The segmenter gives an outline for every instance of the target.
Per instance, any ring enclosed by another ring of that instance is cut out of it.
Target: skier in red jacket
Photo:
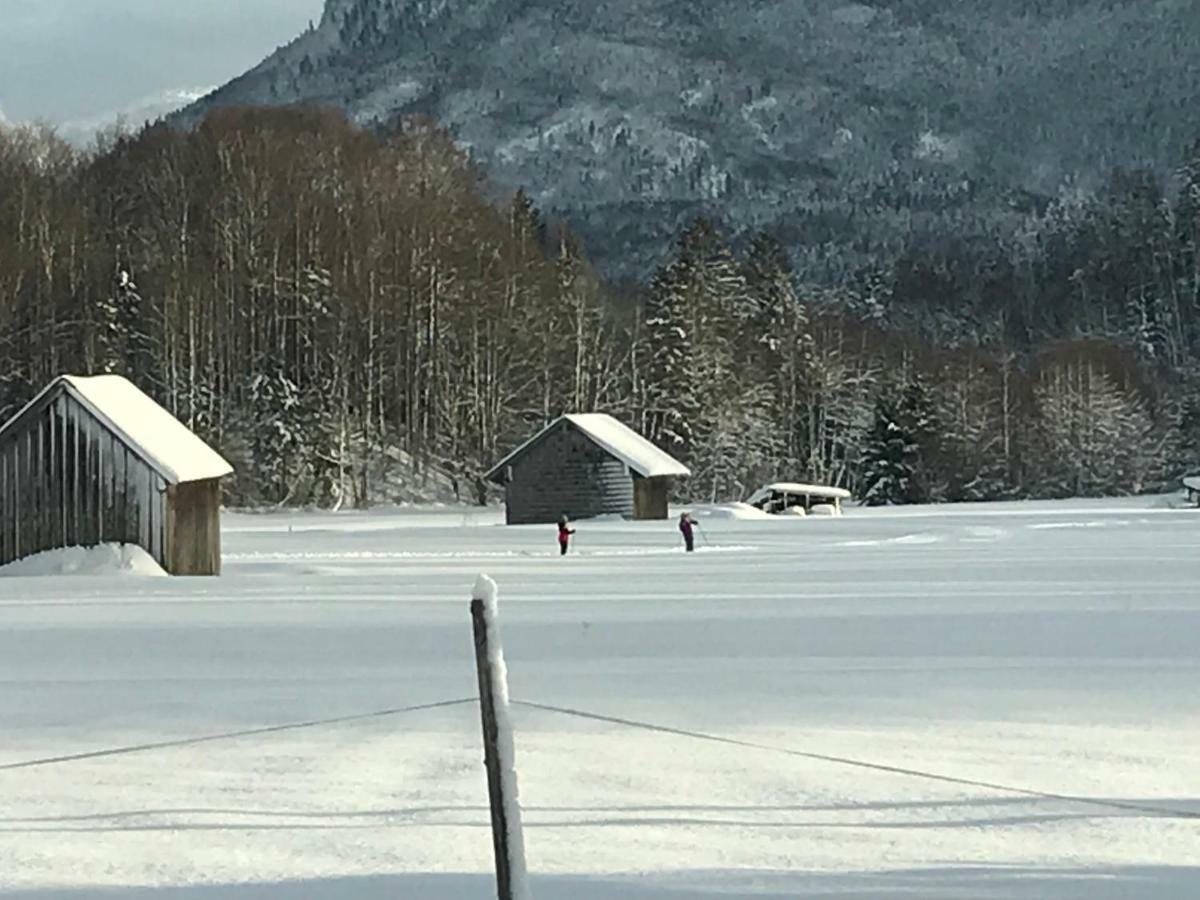
[[[560,547],[560,555],[566,555],[568,551],[569,547],[570,536],[576,533],[574,529],[569,528],[568,520],[565,514],[560,517],[558,524],[558,540]]]

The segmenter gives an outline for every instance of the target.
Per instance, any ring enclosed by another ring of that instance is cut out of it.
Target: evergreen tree
[[[941,430],[927,383],[923,375],[915,374],[904,387],[896,411],[895,421],[914,447],[906,503],[925,503],[942,499],[944,495],[944,488],[937,476],[936,465],[940,455]]]
[[[1200,366],[1192,366],[1179,374],[1178,381],[1166,402],[1166,421],[1163,460],[1159,475],[1163,486],[1173,486],[1174,481],[1183,476],[1200,473]]]
[[[747,290],[755,312],[752,320],[741,325],[746,334],[742,344],[749,364],[741,371],[751,373],[755,382],[768,386],[767,413],[775,423],[776,454],[787,469],[799,466],[801,457],[803,406],[802,387],[812,362],[813,342],[808,327],[808,311],[797,294],[794,271],[783,247],[776,238],[764,232],[755,236],[748,250],[744,267]]]
[[[302,482],[311,458],[310,448],[315,416],[304,401],[301,390],[277,365],[268,363],[263,372],[252,377],[248,385],[249,402],[253,417],[248,426],[250,433],[249,443],[255,471],[253,481],[262,500],[282,504],[294,501],[302,489]]]
[[[921,449],[915,436],[905,429],[896,405],[881,396],[876,403],[873,424],[864,441],[864,448],[860,462],[863,502],[871,506],[908,504],[918,502],[916,482]]]
[[[727,245],[712,224],[700,218],[681,236],[676,257],[655,275],[646,301],[644,334],[648,357],[646,411],[652,437],[689,462],[693,447],[714,428],[725,404],[736,400],[732,377],[735,365],[732,309],[746,303],[745,280]]]
[[[514,194],[510,207],[510,227],[513,234],[520,242],[531,241],[538,248],[544,247],[547,233],[545,221],[528,192],[522,187]]]
[[[125,266],[118,266],[113,281],[111,292],[98,304],[99,332],[99,363],[102,372],[137,377],[138,373],[148,373],[150,369],[147,353],[149,345],[143,300],[131,274]]]
[[[655,275],[646,298],[644,313],[644,337],[647,360],[643,416],[652,440],[676,453],[686,454],[691,446],[701,405],[699,390],[691,368],[694,358],[694,337],[690,330],[685,287],[691,276],[691,262],[681,257]]]

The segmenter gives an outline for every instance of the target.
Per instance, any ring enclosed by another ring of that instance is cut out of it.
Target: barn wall
[[[512,478],[506,489],[507,519],[508,524],[554,523],[563,513],[573,520],[603,515],[617,515],[632,517],[634,508],[632,475],[626,465],[603,450],[565,420],[524,452],[512,465]]]
[[[141,546],[166,569],[166,482],[146,463],[133,453],[64,390],[50,393],[43,404],[27,411],[0,441],[0,565],[46,550],[70,546],[92,546],[102,543],[133,543]]]
[[[644,478],[635,476],[634,480],[635,498],[634,518],[640,520],[663,520],[668,518],[669,496],[671,484],[671,479],[667,477]]]
[[[199,576],[220,574],[221,562],[220,508],[221,496],[219,480],[213,479],[170,487],[167,536],[170,550],[168,571],[174,575]]]

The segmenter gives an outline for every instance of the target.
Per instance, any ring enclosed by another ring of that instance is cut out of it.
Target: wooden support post
[[[514,900],[508,824],[499,749],[499,734],[495,701],[496,697],[489,654],[489,639],[484,599],[476,597],[471,602],[482,724],[496,870],[498,900]]]

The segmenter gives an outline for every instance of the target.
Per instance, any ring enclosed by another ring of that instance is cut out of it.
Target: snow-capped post
[[[497,877],[497,900],[530,900],[527,876],[515,760],[515,744],[511,722],[506,671],[497,619],[497,588],[495,582],[481,574],[475,585],[471,604],[477,669],[480,691],[480,703]]]

